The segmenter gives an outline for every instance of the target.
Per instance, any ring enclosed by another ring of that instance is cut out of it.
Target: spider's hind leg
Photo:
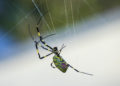
[[[68,66],[70,67],[77,72],[82,73],[87,75],[91,75],[92,76],[94,74],[90,74],[85,72],[80,71],[76,69],[70,65]]]

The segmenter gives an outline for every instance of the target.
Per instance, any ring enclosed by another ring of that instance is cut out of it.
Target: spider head
[[[54,47],[53,50],[54,53],[58,55],[59,52],[57,47]]]
[[[54,52],[58,51],[58,48],[56,47],[52,48],[54,49]]]

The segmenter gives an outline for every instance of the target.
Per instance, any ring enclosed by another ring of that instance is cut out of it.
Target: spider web
[[[25,15],[27,16],[25,16],[15,25],[4,34],[0,37],[0,40],[4,39],[12,32],[16,29],[20,29],[21,28],[17,28],[15,27],[22,26],[23,22],[27,22],[31,24],[32,23],[31,27],[32,27],[33,29],[36,24],[36,20],[37,22],[39,18],[43,16],[43,20],[42,21],[44,29],[46,29],[46,32],[47,34],[56,33],[56,23],[61,23],[62,26],[63,22],[64,24],[68,30],[63,34],[66,36],[66,34],[74,34],[72,35],[76,34],[77,31],[76,26],[76,24],[79,22],[76,22],[76,18],[81,17],[80,20],[81,18],[81,22],[84,22],[84,18],[82,16],[78,16],[81,15],[82,13],[80,15],[79,11],[80,7],[82,6],[77,6],[76,9],[74,9],[73,5],[74,7],[73,3],[75,3],[75,1],[71,0],[62,0],[60,1],[63,5],[64,6],[63,15],[60,16],[63,16],[64,14],[65,18],[65,22],[60,21],[59,19],[62,17],[58,17],[54,16],[56,13],[53,14],[51,8],[50,10],[49,5],[50,1],[48,0],[44,0],[44,3],[47,5],[43,6],[43,5],[39,3],[43,0],[32,0],[31,3],[33,2],[34,6],[36,4],[33,9],[30,9],[32,10]],[[92,12],[96,10],[87,0],[82,0],[82,2],[88,6],[90,11]],[[72,28],[68,29],[70,25],[70,21],[71,22]],[[57,21],[55,22],[54,20],[55,18],[59,18],[55,20]],[[81,1],[78,1],[78,3],[81,3]],[[75,12],[74,10],[78,10],[78,11]],[[34,16],[34,18],[32,17],[30,16]],[[49,22],[47,21],[49,18]],[[27,32],[27,28],[26,30],[25,32]],[[18,8],[21,10],[23,9]],[[55,5],[54,2],[53,5]],[[46,12],[43,11],[47,10],[46,11]],[[46,14],[46,15],[43,14],[47,13]],[[27,33],[23,33],[25,34]],[[51,2],[52,4],[52,1]]]

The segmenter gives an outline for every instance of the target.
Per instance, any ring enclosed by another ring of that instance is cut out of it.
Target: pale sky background
[[[56,69],[51,68],[50,64],[52,61],[52,56],[49,57],[43,60],[39,60],[39,59],[36,52],[34,46],[34,44],[31,40],[29,45],[30,49],[14,56],[15,58],[1,62],[0,65],[0,86],[120,86],[120,34],[120,10],[115,10],[117,11],[112,11],[106,14],[102,14],[97,16],[93,19],[85,20],[82,24],[78,24],[75,28],[87,28],[87,30],[82,32],[78,31],[75,31],[77,35],[73,35],[72,32],[66,31],[64,32],[69,34],[64,34],[64,38],[62,37],[63,35],[59,33],[58,36],[55,36],[55,41],[50,41],[49,45],[50,44],[53,45],[55,44],[59,46],[63,44],[63,43],[67,46],[62,52],[62,57],[70,64],[74,67],[81,71],[82,71],[94,74],[94,76],[90,76],[82,74],[76,72],[70,68],[68,70],[65,74]],[[45,51],[41,51],[42,54],[45,54]],[[58,37],[60,36],[61,38]],[[54,39],[49,39],[52,40]]]

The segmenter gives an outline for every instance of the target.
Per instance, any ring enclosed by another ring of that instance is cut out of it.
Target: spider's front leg
[[[51,54],[48,54],[45,56],[40,57],[40,59],[46,58],[47,57],[51,55],[52,54],[54,53],[49,53]]]
[[[64,43],[59,51],[59,55],[61,52],[66,46],[65,47]]]
[[[43,39],[43,38],[40,34],[40,32],[38,26],[36,27],[38,34],[38,35],[40,39],[41,42],[47,47],[52,50],[54,49],[47,44],[46,43]]]
[[[38,45],[39,43],[35,41],[35,44],[36,50],[40,59],[42,59],[52,54],[54,53],[47,54],[49,55],[43,56],[41,57],[39,52]],[[41,45],[39,46],[42,47],[44,49],[49,51],[49,50]]]
[[[35,43],[36,50],[38,54],[39,58],[41,58],[38,47],[38,42],[34,41]]]

